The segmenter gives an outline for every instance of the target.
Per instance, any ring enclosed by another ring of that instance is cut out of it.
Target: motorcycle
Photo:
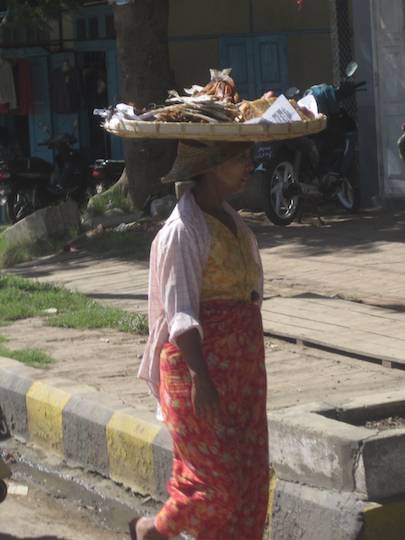
[[[8,466],[0,456],[0,504],[6,499],[7,495],[7,485],[5,481],[11,477],[11,471]],[[10,437],[10,434],[2,413],[0,408],[0,440],[4,440]]]
[[[366,85],[365,81],[356,83],[352,79],[358,68],[358,64],[352,61],[345,70],[345,77],[339,86],[324,84],[313,86],[305,92],[304,96],[311,95],[316,101],[319,112],[327,115],[328,121],[327,128],[319,134],[260,146],[256,152],[255,160],[258,165],[256,170],[265,174],[264,190],[265,212],[269,219],[276,225],[287,226],[300,216],[303,201],[323,202],[336,201],[347,211],[354,212],[358,209],[360,201],[356,167],[357,125],[341,102],[353,96]],[[285,92],[288,98],[296,98],[300,93],[298,89],[292,88]]]
[[[113,185],[120,177],[125,167],[125,161],[123,160],[97,159],[90,167],[90,173],[92,190],[92,194],[101,193]]]
[[[54,165],[40,158],[31,158],[24,160],[0,161],[0,205],[7,207],[8,216],[11,222],[15,223],[37,210],[73,198],[80,206],[88,201],[89,175],[88,167],[82,159],[78,150],[74,148],[76,137],[72,134],[64,134],[49,139],[39,145],[47,147],[55,152],[55,161]]]

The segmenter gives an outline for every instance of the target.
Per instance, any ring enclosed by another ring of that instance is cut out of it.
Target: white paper
[[[319,114],[319,111],[316,99],[315,98],[312,94],[308,94],[298,101],[298,105],[301,107],[305,107],[306,108],[310,111],[316,116],[320,115]]]
[[[254,118],[244,123],[249,124],[255,124],[263,122],[278,123],[286,123],[298,121],[301,121],[301,118],[295,109],[284,95],[280,95],[272,105],[259,117]]]
[[[23,496],[27,496],[28,494],[28,486],[23,485],[10,481],[8,484],[8,494],[10,495]]]
[[[116,105],[116,107],[117,115],[128,119],[135,120],[139,119],[139,116],[135,114],[133,106],[132,106],[122,103]]]

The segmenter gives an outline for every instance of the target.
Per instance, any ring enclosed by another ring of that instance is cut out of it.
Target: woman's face
[[[218,182],[218,187],[225,196],[240,192],[244,190],[249,177],[254,168],[250,150],[248,150],[232,158],[217,166],[213,171],[216,177],[216,181]]]

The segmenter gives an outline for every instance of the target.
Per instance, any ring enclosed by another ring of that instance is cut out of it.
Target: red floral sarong
[[[162,535],[175,536],[181,532],[192,534],[198,540],[262,540],[267,512],[269,471],[266,402],[266,377],[262,325],[259,307],[252,303],[229,301],[212,301],[202,304],[201,320],[204,333],[203,350],[210,374],[219,394],[224,418],[220,425],[214,427],[203,418],[198,418],[194,415],[191,402],[191,381],[187,366],[179,350],[168,342],[162,349],[160,371],[161,375],[160,396],[164,417],[173,439],[174,447],[173,473],[168,485],[170,497],[156,518],[156,527]]]

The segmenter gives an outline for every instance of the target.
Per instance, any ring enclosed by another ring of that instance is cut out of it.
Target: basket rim
[[[124,119],[114,117],[104,122],[103,126],[109,133],[126,138],[177,139],[193,139],[243,141],[258,141],[290,138],[294,138],[317,133],[325,129],[327,122],[326,115],[319,115],[318,118],[280,124],[265,122],[254,124],[230,122],[208,123],[145,121]]]

